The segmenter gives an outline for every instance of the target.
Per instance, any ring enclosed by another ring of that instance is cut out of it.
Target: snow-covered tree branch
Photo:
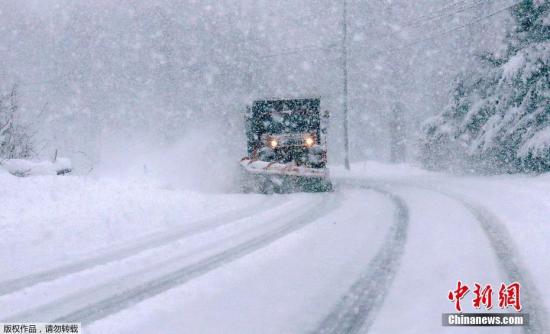
[[[511,9],[514,28],[506,35],[505,50],[480,57],[479,66],[460,76],[455,82],[451,100],[443,112],[427,122],[424,128],[424,164],[433,168],[451,167],[467,160],[470,168],[489,170],[494,172],[541,171],[550,171],[550,38],[549,1],[540,2],[529,0],[525,0]]]

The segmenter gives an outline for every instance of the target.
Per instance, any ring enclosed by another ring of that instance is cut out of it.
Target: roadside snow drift
[[[0,169],[4,168],[5,170],[14,175],[19,176],[44,175],[52,175],[65,174],[71,172],[72,166],[70,159],[66,158],[58,158],[55,162],[45,161],[35,161],[23,159],[14,159],[0,160]]]
[[[0,243],[0,266],[3,280],[23,275],[92,254],[96,251],[160,230],[167,230],[224,212],[236,210],[256,203],[261,200],[261,196],[246,196],[246,201],[241,194],[203,194],[193,191],[172,189],[150,179],[140,178],[122,180],[76,176],[36,176],[25,178],[16,177],[0,170],[0,234],[5,242]]]

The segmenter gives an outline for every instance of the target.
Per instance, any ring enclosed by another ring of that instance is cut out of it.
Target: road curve
[[[480,224],[494,252],[500,267],[506,274],[511,282],[520,282],[522,285],[522,299],[525,306],[524,312],[529,313],[529,322],[526,326],[522,327],[523,333],[534,334],[542,334],[550,332],[550,328],[548,328],[548,314],[539,296],[542,296],[533,282],[529,272],[523,264],[521,260],[513,239],[506,227],[492,212],[482,205],[457,194],[439,189],[430,189],[461,203],[476,219]]]
[[[339,333],[356,333],[360,330],[367,330],[372,323],[390,288],[396,272],[399,266],[406,242],[409,218],[408,209],[402,198],[380,187],[360,186],[364,188],[374,190],[387,196],[395,204],[395,220],[386,237],[385,241],[369,264],[366,270],[351,287],[344,296],[313,332],[314,333],[334,334]]]
[[[529,321],[528,325],[522,327],[522,331],[527,334],[539,334],[550,333],[550,326],[548,322],[549,314],[539,296],[542,296],[537,287],[533,282],[530,272],[521,260],[521,253],[518,249],[511,235],[506,226],[498,217],[482,204],[464,196],[441,187],[418,182],[398,181],[385,181],[358,179],[346,179],[346,182],[352,182],[366,186],[381,187],[404,187],[420,189],[430,191],[446,197],[457,202],[472,214],[472,215],[480,225],[493,251],[498,264],[501,269],[508,277],[511,282],[516,281],[522,283],[522,298],[524,306],[524,312],[529,313]]]

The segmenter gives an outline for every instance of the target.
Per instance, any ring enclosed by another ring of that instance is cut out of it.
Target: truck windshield
[[[309,132],[316,129],[316,127],[313,116],[306,112],[295,112],[287,111],[289,112],[282,111],[284,112],[272,112],[267,114],[264,120],[264,124],[265,132],[273,134],[301,133],[305,132]]]

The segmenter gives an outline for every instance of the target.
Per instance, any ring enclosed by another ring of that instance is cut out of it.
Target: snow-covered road
[[[496,287],[502,282],[521,281],[523,312],[530,314],[530,325],[523,328],[498,328],[468,327],[467,333],[546,333],[550,330],[547,310],[550,297],[544,284],[549,270],[540,244],[528,246],[523,243],[526,236],[518,235],[516,226],[502,216],[493,199],[484,201],[461,188],[453,178],[434,175],[400,175],[398,171],[390,175],[357,175],[336,171],[337,189],[334,193],[260,196],[256,195],[230,195],[221,199],[225,204],[202,219],[184,219],[190,223],[165,227],[108,245],[85,256],[69,254],[70,261],[51,260],[38,270],[18,269],[16,260],[4,261],[7,274],[0,279],[0,321],[82,321],[86,333],[445,333],[464,332],[464,328],[441,327],[441,314],[453,312],[453,305],[447,298],[448,291],[455,289],[457,280],[472,284],[478,282]],[[469,297],[462,301],[464,311],[474,311]],[[543,226],[543,240],[550,235],[549,227]],[[527,224],[542,222],[531,217]],[[546,206],[537,217],[544,217]],[[24,257],[33,249],[20,252]],[[474,181],[463,179],[459,185]],[[205,216],[198,211],[193,217]]]

